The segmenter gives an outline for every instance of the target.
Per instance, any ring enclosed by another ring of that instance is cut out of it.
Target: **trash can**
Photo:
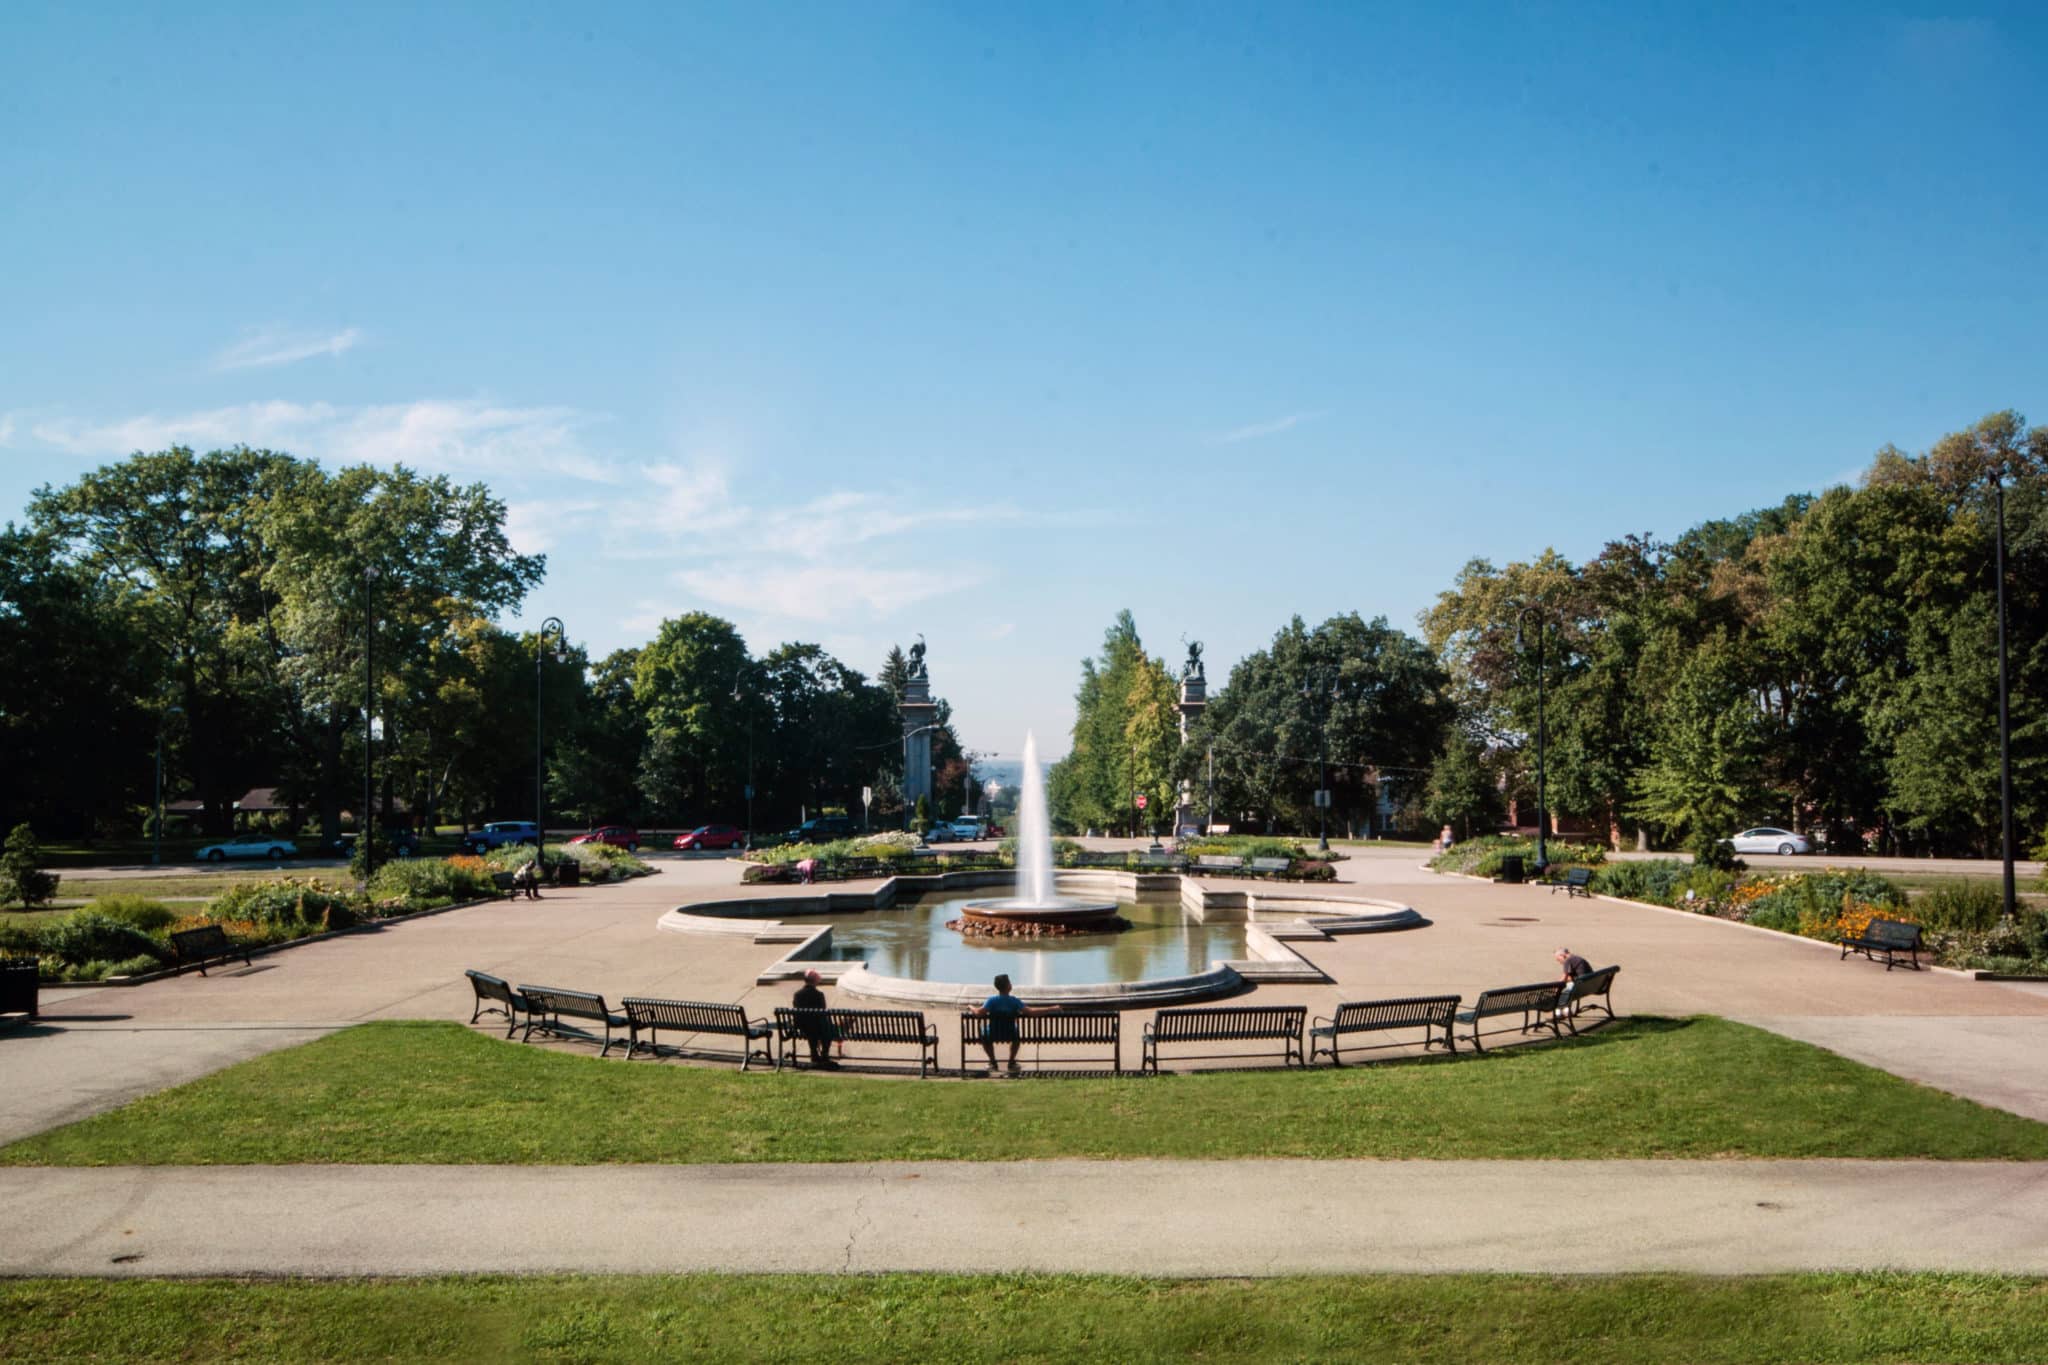
[[[1504,855],[1501,861],[1499,880],[1504,883],[1517,884],[1523,883],[1525,878],[1523,855]]]
[[[19,958],[15,959],[0,959],[0,1014],[21,1013],[33,1018],[38,1014],[39,964],[36,958]]]
[[[573,859],[565,857],[556,864],[554,871],[554,882],[559,887],[572,887],[580,884],[580,863]]]

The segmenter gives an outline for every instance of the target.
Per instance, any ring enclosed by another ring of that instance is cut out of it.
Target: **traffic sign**
[[[1316,791],[1313,806],[1320,808],[1329,808],[1332,804],[1330,790],[1325,789]]]
[[[1148,797],[1141,793],[1136,796],[1135,803],[1137,808],[1141,810],[1145,809],[1148,804]]]

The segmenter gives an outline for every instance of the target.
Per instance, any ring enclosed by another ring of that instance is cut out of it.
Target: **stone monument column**
[[[910,667],[899,708],[904,738],[904,768],[902,788],[905,802],[905,827],[910,828],[918,799],[933,796],[931,736],[937,708],[930,695],[929,681],[924,660],[925,647],[921,637],[909,652]]]
[[[1201,657],[1202,646],[1199,641],[1189,644],[1189,657],[1183,669],[1177,710],[1179,714],[1179,733],[1183,746],[1187,743],[1192,726],[1206,707],[1206,679]],[[1192,781],[1184,778],[1180,784],[1174,821],[1175,833],[1187,825],[1202,826],[1206,833],[1206,816],[1197,809]]]

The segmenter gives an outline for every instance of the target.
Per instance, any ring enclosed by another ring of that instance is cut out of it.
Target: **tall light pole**
[[[1537,749],[1537,830],[1534,870],[1540,877],[1547,867],[1547,808],[1545,779],[1546,731],[1544,661],[1543,639],[1550,612],[1540,604],[1533,604],[1523,607],[1517,614],[1516,645],[1518,651],[1523,648],[1524,622],[1532,613],[1536,618],[1537,706],[1538,714]]]
[[[732,695],[734,703],[746,709],[747,743],[747,755],[743,796],[746,804],[746,828],[743,846],[750,850],[754,821],[754,750],[755,738],[754,715],[751,708],[745,708],[742,693],[742,681],[754,672],[755,666],[751,661],[735,673]]]
[[[558,662],[566,661],[567,652],[565,628],[560,618],[551,616],[542,622],[537,633],[535,662],[536,732],[535,766],[536,852],[537,871],[545,871],[544,776],[544,714],[542,708],[544,662],[549,653],[548,644],[551,635],[554,642],[554,656]]]
[[[1328,730],[1334,705],[1340,696],[1341,678],[1333,673],[1327,688],[1319,688],[1312,677],[1304,681],[1301,695],[1313,707],[1320,698],[1322,709],[1319,726],[1319,778],[1316,799],[1319,821],[1318,853],[1326,855],[1330,852],[1327,834],[1328,797],[1327,776],[1327,746]]]
[[[164,819],[163,774],[164,728],[169,717],[181,713],[181,709],[173,704],[160,713],[156,742],[155,781],[155,815],[153,848],[151,861],[153,866],[161,865],[161,848]]]
[[[2016,915],[2016,899],[2014,857],[2014,828],[2012,808],[2008,668],[2006,624],[2006,578],[2002,468],[1994,464],[1991,471],[1995,508],[1995,559],[1998,671],[1998,716],[2000,759],[2001,834],[2003,885],[2002,915],[2009,923]]]
[[[381,573],[377,566],[369,565],[363,570],[365,617],[364,732],[364,793],[362,811],[357,820],[357,840],[363,854],[363,875],[366,882],[375,870],[376,849],[374,839],[372,815],[374,799],[374,746],[373,723],[375,708],[374,663],[374,585]]]

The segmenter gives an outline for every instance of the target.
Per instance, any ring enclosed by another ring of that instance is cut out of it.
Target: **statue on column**
[[[926,645],[921,632],[916,641],[910,648],[907,655],[908,677],[915,678],[927,678],[927,671],[925,661]]]
[[[1205,680],[1204,668],[1201,657],[1204,645],[1199,641],[1187,642],[1188,654],[1181,675],[1182,681]]]

